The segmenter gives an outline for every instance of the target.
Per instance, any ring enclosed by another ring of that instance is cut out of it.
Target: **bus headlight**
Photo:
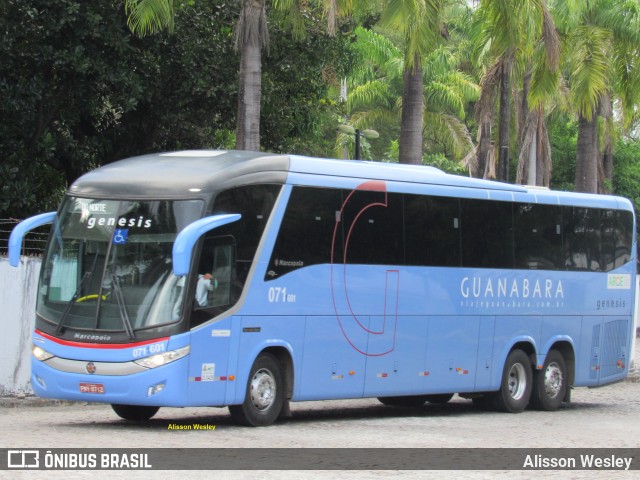
[[[53,357],[54,357],[54,355],[48,352],[39,346],[33,344],[32,349],[32,353],[35,358],[40,361],[45,361]]]
[[[170,351],[135,360],[135,363],[142,366],[150,369],[165,365],[172,362],[184,357],[189,354],[190,350],[190,346],[186,346],[184,347]]]

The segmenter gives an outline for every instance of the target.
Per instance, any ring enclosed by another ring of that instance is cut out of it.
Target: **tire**
[[[153,417],[158,411],[160,407],[132,405],[112,404],[112,408],[117,415],[123,419],[130,421],[146,421]]]
[[[378,400],[385,405],[399,407],[419,407],[423,406],[428,399],[428,395],[415,395],[413,396],[402,396],[382,397],[378,397]]]
[[[435,394],[431,395],[427,395],[425,400],[429,403],[434,404],[438,404],[443,405],[449,402],[452,398],[454,394]]]
[[[284,386],[281,367],[277,359],[271,354],[263,353],[256,360],[252,366],[247,384],[245,399],[242,405],[230,405],[229,410],[232,417],[238,424],[255,427],[272,425],[279,416],[282,410],[284,402]]]
[[[568,386],[567,383],[568,377],[567,373],[566,362],[562,354],[557,350],[550,350],[546,357],[542,370],[535,371],[533,377],[533,389],[531,399],[531,406],[536,409],[547,411],[555,411],[560,407],[565,397]]]
[[[522,350],[516,349],[511,352],[506,359],[503,371],[500,390],[491,394],[488,399],[489,403],[494,410],[510,413],[517,413],[521,412],[528,406],[532,391],[533,380],[531,363],[528,355]]]

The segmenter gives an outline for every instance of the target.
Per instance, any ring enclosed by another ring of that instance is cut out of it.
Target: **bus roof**
[[[427,193],[432,190],[433,194],[559,205],[580,205],[599,208],[633,209],[631,202],[621,197],[554,191],[448,174],[433,167],[380,162],[339,160],[243,151],[205,150],[184,151],[152,154],[134,157],[108,164],[82,176],[70,188],[68,194],[93,198],[125,198],[129,199],[190,198],[209,195],[221,190],[241,185],[261,183],[288,183],[324,186],[340,186],[340,180],[378,180],[400,185],[402,191]]]

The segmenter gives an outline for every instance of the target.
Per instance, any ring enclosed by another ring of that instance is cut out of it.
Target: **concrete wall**
[[[31,336],[35,322],[35,305],[37,284],[42,260],[38,258],[22,257],[20,267],[16,268],[10,267],[7,257],[0,257],[0,396],[17,394],[32,393],[30,385],[30,356]]]

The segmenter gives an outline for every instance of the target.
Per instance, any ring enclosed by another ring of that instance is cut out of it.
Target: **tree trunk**
[[[471,174],[477,178],[487,178],[487,164],[491,149],[493,148],[491,140],[491,119],[485,119],[481,121],[479,129],[481,129],[477,152],[477,170]]]
[[[237,124],[236,133],[236,148],[240,150],[251,150],[258,151],[260,147],[260,120],[261,98],[261,52],[263,45],[263,38],[260,33],[254,30],[267,27],[262,25],[264,12],[262,2],[249,0],[245,0],[241,15],[245,16],[240,21],[241,29],[253,29],[253,31],[240,31],[241,41],[239,42],[240,62],[238,96]]]
[[[405,69],[403,77],[403,86],[401,128],[399,143],[399,163],[412,164],[422,164],[423,136],[423,70],[419,63],[419,58],[414,58],[414,68]]]
[[[613,143],[612,132],[613,128],[612,124],[613,120],[613,108],[610,94],[602,96],[600,100],[600,113],[605,122],[604,135],[604,144],[602,162],[602,178],[599,183],[599,191],[602,193],[609,193],[613,180]]]
[[[608,191],[613,182],[613,147],[611,135],[607,135],[605,139],[604,153],[603,156],[604,183],[602,186],[602,190],[606,193],[611,193]]]
[[[502,66],[500,94],[499,133],[499,155],[498,159],[499,169],[498,178],[500,181],[509,182],[509,163],[510,123],[511,111],[510,100],[511,96],[510,87],[510,77],[511,63],[509,59],[505,59]]]
[[[597,116],[594,114],[592,119],[587,119],[581,114],[579,119],[576,162],[575,185],[575,191],[580,192],[597,193],[598,189],[598,170],[597,139]]]

